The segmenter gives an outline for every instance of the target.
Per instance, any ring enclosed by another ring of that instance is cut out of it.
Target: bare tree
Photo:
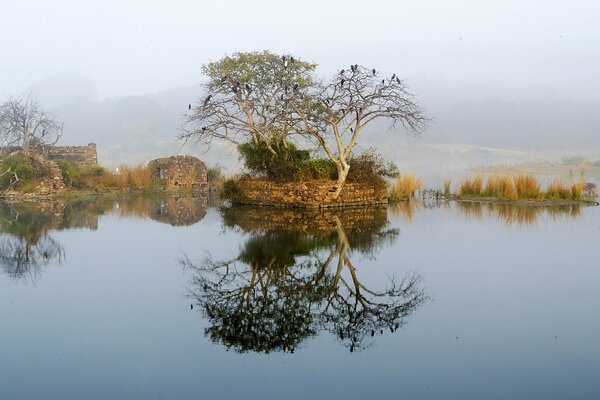
[[[311,73],[316,66],[287,55],[281,56],[265,51],[250,53],[238,53],[203,66],[203,72],[210,80],[204,85],[205,95],[193,106],[189,104],[189,113],[184,117],[185,125],[179,137],[184,141],[192,139],[209,146],[213,139],[225,140],[236,145],[251,140],[255,143],[264,142],[272,153],[276,154],[275,143],[286,142],[288,136],[298,132],[298,118],[292,118],[292,99],[301,97],[313,84]]]
[[[0,105],[0,143],[6,146],[16,146],[21,148],[26,151],[34,147],[44,144],[54,145],[61,137],[63,132],[63,125],[56,120],[53,115],[43,110],[37,101],[30,96],[26,98],[8,97],[6,101]]]
[[[381,77],[378,71],[358,65],[352,65],[349,70],[341,70],[339,74],[328,81],[315,86],[310,95],[293,102],[293,109],[297,118],[301,118],[304,128],[304,136],[314,141],[337,166],[338,177],[335,187],[335,198],[341,192],[350,168],[348,161],[357,142],[358,137],[366,125],[377,119],[389,120],[393,131],[401,124],[410,134],[420,135],[424,130],[427,120],[423,111],[403,81],[393,74],[389,77]]]

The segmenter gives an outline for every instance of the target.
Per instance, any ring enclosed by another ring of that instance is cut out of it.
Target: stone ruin
[[[200,189],[207,186],[207,169],[204,163],[200,160],[191,156],[173,156],[165,158],[161,158],[150,161],[148,165],[153,171],[154,177],[163,180],[166,186],[170,186],[191,189]]]
[[[51,161],[59,161],[64,160],[71,161],[79,165],[98,165],[97,154],[97,147],[95,143],[90,143],[85,146],[51,146],[47,145],[37,146],[32,149],[34,153],[38,154]],[[0,148],[0,159],[13,153],[23,151],[21,147],[12,146],[10,147],[4,147]]]

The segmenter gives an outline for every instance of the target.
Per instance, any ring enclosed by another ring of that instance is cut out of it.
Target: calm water
[[[0,205],[0,399],[149,399],[204,398],[317,399],[321,398],[576,399],[600,398],[600,239],[600,209],[596,207],[548,209],[445,203],[313,213],[251,208],[218,210],[205,198],[134,198],[67,203]]]

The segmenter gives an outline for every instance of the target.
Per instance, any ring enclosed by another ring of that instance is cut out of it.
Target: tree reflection
[[[205,332],[212,340],[240,352],[294,351],[303,340],[322,331],[332,332],[351,352],[370,346],[374,337],[386,331],[394,332],[404,324],[406,318],[427,299],[419,274],[408,274],[399,280],[390,278],[385,288],[371,288],[362,282],[357,269],[351,260],[357,252],[371,257],[375,249],[399,235],[397,230],[386,229],[387,221],[385,207],[380,209],[307,213],[287,211],[274,212],[262,209],[247,210],[231,209],[224,211],[225,225],[230,228],[239,228],[250,234],[236,259],[215,262],[210,255],[196,265],[188,257],[181,260],[182,265],[194,272],[190,287],[190,294],[201,307],[210,323]]]
[[[48,234],[48,230],[57,220],[54,207],[35,206],[30,204],[16,205],[0,204],[0,265],[6,274],[13,279],[18,280],[26,279],[28,277],[34,280],[39,276],[41,267],[53,263],[62,264],[65,255],[63,246]]]

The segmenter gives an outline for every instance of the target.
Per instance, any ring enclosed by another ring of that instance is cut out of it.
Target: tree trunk
[[[350,168],[348,164],[347,164],[345,160],[342,160],[337,164],[338,178],[335,185],[335,191],[333,199],[337,199],[342,190],[344,185]]]

